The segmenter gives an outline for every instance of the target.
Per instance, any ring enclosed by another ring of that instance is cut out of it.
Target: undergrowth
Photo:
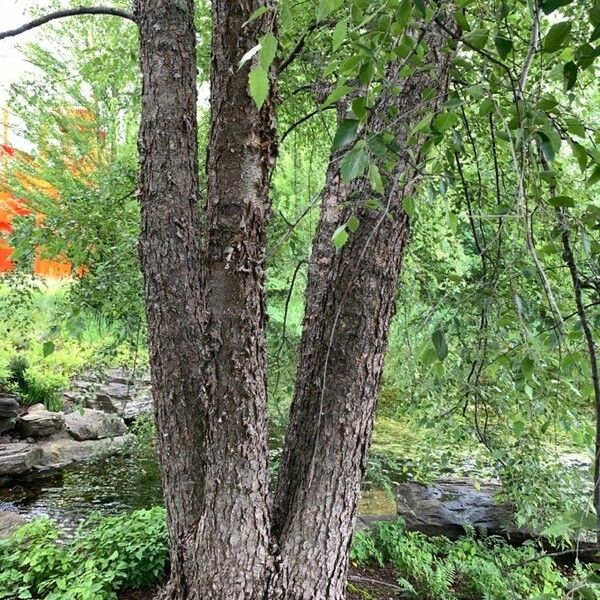
[[[569,578],[550,557],[541,555],[534,545],[527,544],[517,548],[508,545],[504,540],[494,537],[478,539],[468,535],[454,542],[443,537],[429,538],[420,533],[405,531],[403,522],[378,522],[370,532],[358,532],[354,537],[351,553],[351,562],[362,566],[391,564],[395,569],[402,597],[424,600],[560,600],[570,598],[592,600],[600,598],[600,589],[594,567],[575,566]]]

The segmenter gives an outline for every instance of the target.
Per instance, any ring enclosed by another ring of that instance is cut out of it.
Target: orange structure
[[[9,187],[5,175],[7,167],[11,159],[18,155],[20,159],[31,160],[26,154],[16,150],[7,143],[7,127],[5,116],[4,137],[4,143],[0,144],[0,274],[10,272],[16,267],[11,257],[14,252],[8,241],[8,237],[13,231],[13,221],[16,217],[32,214],[23,201],[15,197]],[[34,262],[33,270],[35,275],[48,278],[63,278],[71,275],[71,265],[67,262],[57,259],[50,259],[42,258],[42,249],[38,248]],[[27,186],[33,186],[46,189],[50,195],[57,196],[56,191],[46,182],[35,180],[23,174],[19,179]],[[40,213],[35,214],[36,223],[40,223],[43,217]]]

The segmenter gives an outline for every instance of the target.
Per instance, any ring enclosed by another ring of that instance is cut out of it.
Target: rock
[[[21,443],[0,444],[0,475],[17,475],[29,471],[42,458],[42,450],[36,445]]]
[[[11,511],[6,511],[0,510],[0,540],[10,537],[16,530],[27,522],[27,519],[18,513]]]
[[[0,395],[0,419],[13,419],[17,417],[19,413],[19,403],[16,397],[7,395]]]
[[[397,514],[406,520],[407,529],[419,531],[431,536],[445,536],[453,539],[465,533],[464,525],[471,526],[478,530],[483,530],[492,535],[508,535],[514,539],[524,539],[530,536],[531,532],[516,527],[513,520],[513,510],[510,505],[497,503],[496,498],[500,490],[500,484],[486,482],[476,487],[472,481],[467,479],[438,479],[428,486],[412,482],[397,485]]]
[[[1,435],[6,432],[11,431],[15,428],[17,420],[16,418],[12,418],[10,419],[0,419],[0,435]]]
[[[8,395],[0,395],[0,435],[8,431],[11,431],[15,428],[19,411],[19,403],[16,397]]]
[[[35,406],[30,409],[26,415],[21,416],[17,424],[17,431],[24,437],[34,437],[32,438],[46,437],[57,433],[64,427],[64,413],[60,412],[51,412],[42,407]]]
[[[128,422],[135,420],[140,414],[151,411],[152,403],[149,378],[145,377],[133,377],[126,369],[112,369],[102,375],[87,373],[81,378],[73,382],[73,389],[64,394],[65,399],[73,403],[82,405],[88,408],[118,415],[122,417]]]
[[[122,419],[116,415],[112,414],[108,414],[101,411],[89,409],[84,409],[81,411],[75,411],[65,416],[65,427],[68,433],[74,438],[79,441],[88,440],[96,440],[119,436],[127,433],[127,427]]]
[[[41,454],[34,467],[39,470],[62,468],[76,462],[85,462],[117,453],[133,441],[135,436],[127,434],[116,437],[97,440],[77,441],[65,432],[39,441],[35,446],[40,450]]]

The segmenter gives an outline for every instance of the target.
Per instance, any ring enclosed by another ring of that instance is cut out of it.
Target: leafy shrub
[[[25,370],[24,377],[25,382],[24,386],[21,390],[23,400],[25,404],[31,405],[39,403],[43,403],[48,410],[54,411],[59,410],[64,406],[60,394],[69,385],[69,380],[61,374],[47,370],[43,370],[29,367]]]
[[[371,532],[359,532],[354,537],[351,552],[351,561],[359,565],[391,563],[395,567],[399,584],[406,596],[426,600],[501,600],[526,599],[562,600],[569,589],[587,590],[588,598],[600,598],[600,594],[593,584],[594,574],[581,568],[575,573],[576,580],[568,581],[550,557],[540,557],[535,547],[529,544],[516,549],[497,538],[476,539],[469,535],[457,541],[453,542],[445,538],[428,538],[420,533],[406,532],[402,521],[377,523]]]
[[[104,518],[87,523],[72,542],[65,545],[60,543],[58,530],[52,522],[46,519],[37,520],[23,527],[9,540],[0,541],[0,600],[38,599],[51,600],[116,600],[118,590],[149,585],[164,577],[168,559],[168,541],[164,508],[137,511],[129,515]]]

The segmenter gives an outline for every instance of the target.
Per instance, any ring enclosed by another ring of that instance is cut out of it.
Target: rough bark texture
[[[265,328],[264,260],[266,243],[266,226],[270,210],[268,189],[276,151],[272,99],[268,98],[259,113],[248,93],[248,67],[238,69],[240,60],[270,25],[268,16],[244,28],[244,23],[262,3],[257,0],[242,2],[215,0],[213,4],[213,23],[211,101],[212,122],[207,163],[208,193],[206,216],[206,305],[208,326],[204,342],[208,360],[204,361],[208,404],[205,497],[195,542],[199,554],[198,579],[203,599],[249,599],[261,597],[268,556],[269,528]]]
[[[145,276],[153,385],[157,417],[159,446],[171,540],[171,578],[161,597],[174,600],[253,599],[263,596],[268,555],[269,527],[265,362],[264,250],[269,209],[268,184],[276,153],[271,98],[259,113],[247,90],[249,65],[239,70],[239,61],[270,24],[266,18],[250,26],[241,26],[259,6],[258,0],[245,2],[213,1],[212,90],[211,94],[212,126],[207,163],[208,193],[204,238],[206,247],[201,249],[198,210],[195,37],[193,0],[137,0],[136,13],[140,23],[143,82],[143,111],[140,141],[142,160],[142,231],[139,251]]]
[[[399,163],[382,199],[384,210],[369,209],[365,204],[374,194],[364,180],[345,185],[341,180],[338,160],[332,160],[323,197],[322,213],[310,263],[306,309],[295,392],[274,507],[273,535],[280,549],[268,598],[291,600],[341,600],[345,594],[348,553],[361,481],[365,468],[389,329],[392,318],[400,268],[409,233],[409,219],[402,209],[402,199],[415,192],[415,157],[405,151],[399,158]],[[445,38],[434,32],[425,37],[430,52],[419,71],[400,83],[402,90],[399,95],[385,94],[369,126],[371,132],[395,130],[400,147],[406,147],[410,131],[423,115],[423,110],[434,110],[446,90],[449,55],[441,50],[446,44]],[[359,217],[360,226],[340,252],[331,243],[332,235],[351,216]],[[399,124],[385,122],[390,107],[398,108]],[[423,91],[428,88],[436,89],[438,96],[423,104]]]
[[[184,588],[183,567],[192,557],[186,555],[186,539],[197,517],[202,501],[203,462],[198,441],[204,438],[203,421],[198,400],[202,389],[199,369],[201,354],[201,282],[198,269],[200,258],[198,219],[198,161],[197,156],[195,32],[193,26],[193,1],[178,3],[169,0],[137,0],[136,13],[140,27],[140,59],[143,78],[142,115],[139,146],[141,158],[141,187],[140,194],[142,223],[139,247],[145,286],[150,352],[151,373],[158,432],[158,440],[172,548],[172,567],[175,588]]]

